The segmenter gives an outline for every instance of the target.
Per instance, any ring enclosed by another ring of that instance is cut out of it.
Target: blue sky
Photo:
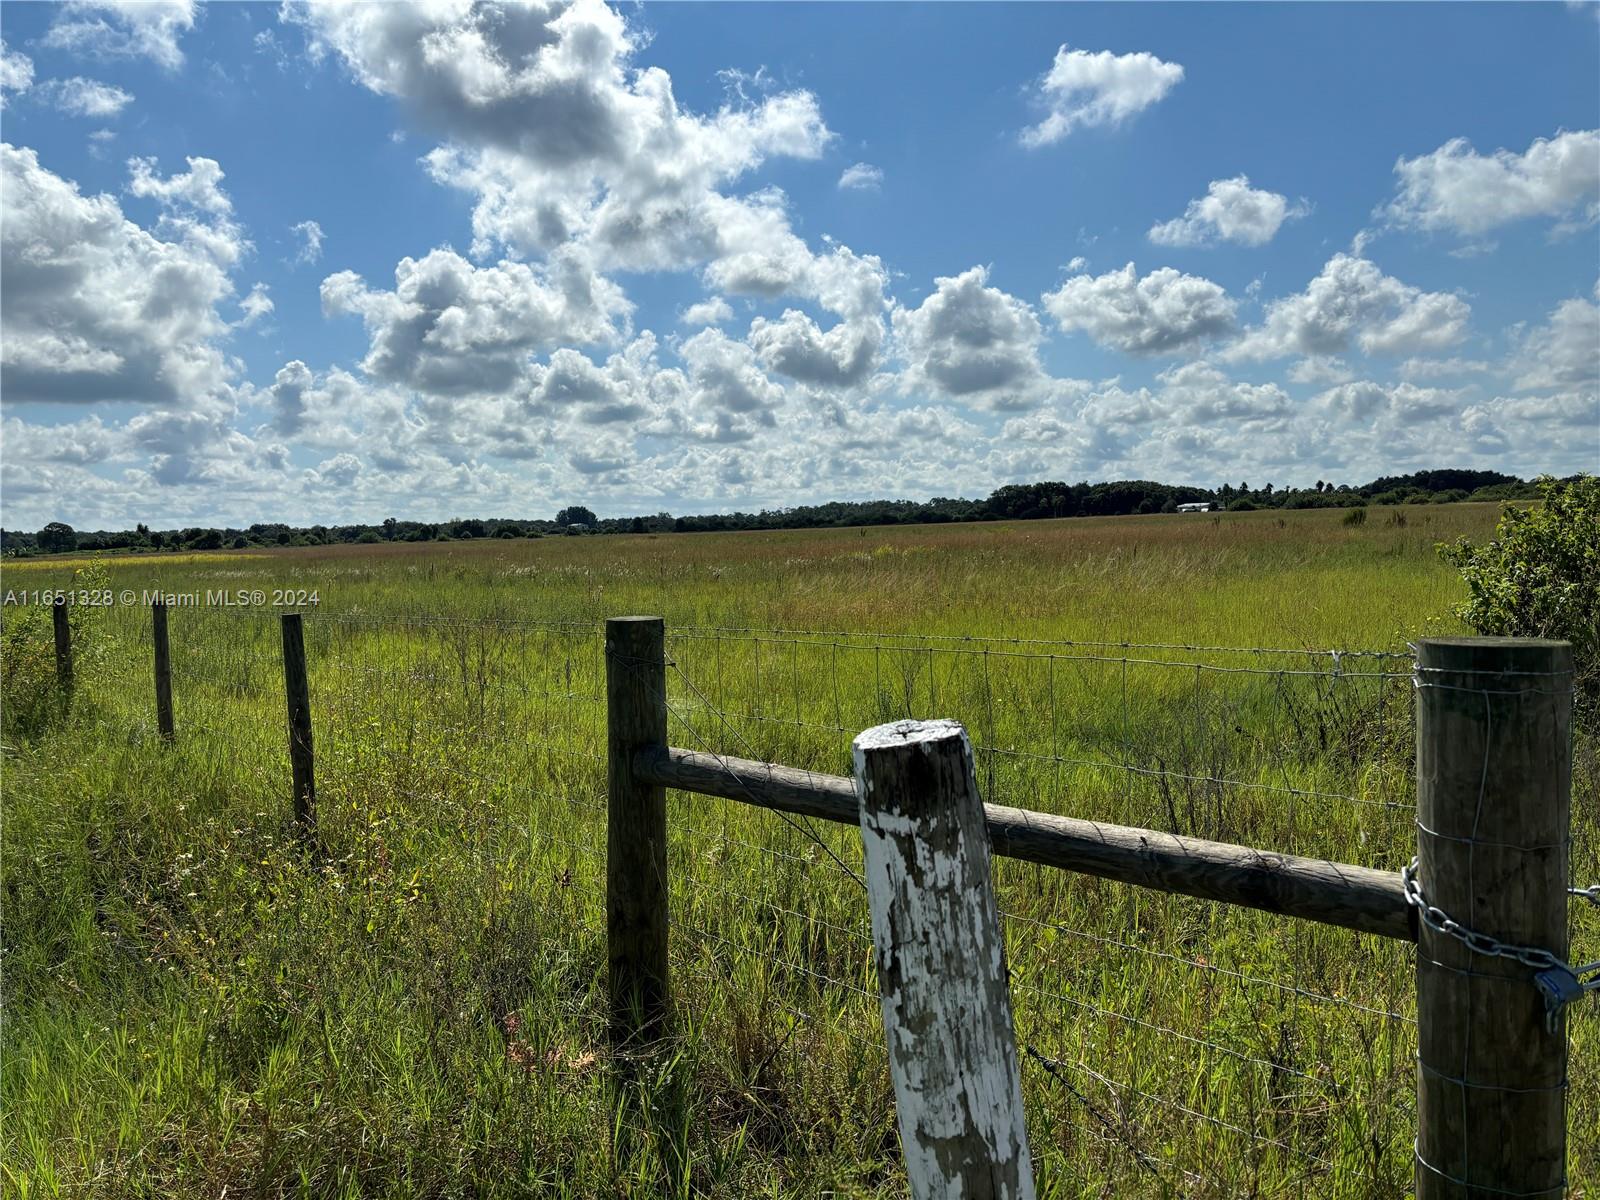
[[[1600,467],[1600,22],[1596,5],[738,5],[222,4],[3,4],[3,518],[8,526],[227,523],[546,515],[576,500],[607,514],[747,508],[869,496],[979,495],[1020,479],[1150,477],[1182,482],[1346,480],[1440,465],[1562,472]]]

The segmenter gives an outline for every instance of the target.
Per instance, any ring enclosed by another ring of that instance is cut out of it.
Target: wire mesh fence
[[[713,627],[668,627],[669,742],[675,746],[835,775],[848,774],[850,740],[864,728],[903,717],[950,717],[968,727],[985,801],[1395,870],[1415,848],[1412,669],[1408,653],[909,636]],[[1412,948],[1389,940],[1001,860],[994,875],[1003,916],[1033,1149],[1042,1166],[1086,1161],[1127,1191],[1234,1196],[1293,1185],[1318,1194],[1404,1195],[1410,1183],[1416,1061]],[[321,836],[355,881],[431,856],[455,873],[545,881],[534,916],[567,945],[579,975],[604,969],[606,661],[601,627],[591,623],[382,618],[315,612],[306,617]],[[704,796],[672,799],[669,854],[674,963],[694,1028],[746,1083],[761,1120],[783,1129],[782,1095],[798,1081],[858,1114],[863,1136],[893,1147],[893,1116],[857,830]],[[228,777],[250,777],[289,794],[279,621],[261,610],[180,609],[170,615],[177,735]],[[122,648],[85,670],[99,706],[135,736],[154,736],[148,612],[108,614],[104,635]],[[1574,1120],[1599,1120],[1593,1089],[1574,1094]],[[1574,862],[1594,856],[1590,830]]]
[[[895,637],[715,629],[669,630],[671,742],[722,755],[848,774],[850,741],[862,728],[905,717],[952,717],[969,728],[983,796],[990,802],[1334,859],[1398,867],[1413,847],[1410,677],[1406,655]],[[1035,1155],[1070,1159],[1091,1150],[1128,1186],[1239,1195],[1268,1180],[1300,1179],[1306,1190],[1402,1195],[1408,1184],[1415,1041],[1409,948],[1371,937],[1000,860],[996,867]],[[789,935],[854,951],[867,1025],[877,1016],[857,832],[771,813],[726,814],[731,802],[694,799],[686,807],[722,809],[722,824],[693,834],[746,861],[745,876],[766,881],[772,920],[796,926]],[[804,876],[805,900],[780,895],[796,866]],[[772,954],[774,964],[800,975],[815,961]],[[860,940],[853,946],[834,932],[841,924]]]

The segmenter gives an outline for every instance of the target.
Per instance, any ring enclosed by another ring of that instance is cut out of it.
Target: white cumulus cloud
[[[789,308],[775,322],[759,317],[752,324],[748,341],[765,366],[804,383],[836,387],[858,384],[875,368],[884,333],[883,320],[874,317],[838,322],[825,332],[808,315]]]
[[[1522,154],[1501,148],[1486,156],[1476,152],[1465,138],[1454,138],[1428,155],[1398,161],[1394,169],[1399,178],[1396,198],[1378,212],[1396,225],[1432,231],[1443,230],[1473,237],[1510,222],[1538,217],[1593,222],[1600,214],[1600,130],[1559,132],[1553,139],[1538,138]]]
[[[314,51],[336,54],[364,86],[399,99],[421,125],[448,140],[426,158],[436,180],[474,193],[475,254],[500,245],[526,255],[580,242],[597,268],[678,269],[741,254],[787,252],[790,234],[780,195],[770,192],[742,200],[719,190],[773,157],[817,158],[832,138],[813,94],[781,91],[753,103],[739,98],[708,115],[681,108],[665,71],[633,65],[640,38],[617,11],[598,0],[513,8],[486,6],[317,5],[290,13],[309,29]]]
[[[1161,101],[1184,77],[1184,68],[1144,51],[1119,55],[1106,51],[1070,50],[1065,43],[1059,47],[1052,66],[1038,83],[1038,99],[1048,111],[1043,121],[1022,131],[1021,140],[1026,147],[1037,147],[1057,142],[1077,128],[1118,123]]]
[[[26,92],[32,85],[34,71],[32,61],[27,55],[13,51],[0,38],[0,104],[3,104],[3,92]]]
[[[128,160],[131,177],[128,190],[132,195],[153,198],[165,205],[173,206],[182,205],[207,213],[225,215],[232,212],[232,202],[221,186],[225,174],[216,160],[203,157],[188,157],[189,170],[163,179],[156,174],[157,164],[154,158],[136,158]]]
[[[1512,360],[1515,387],[1518,391],[1587,389],[1592,393],[1600,384],[1600,305],[1581,298],[1573,298],[1558,304],[1545,323],[1526,332],[1520,340]]]
[[[91,118],[105,118],[117,116],[134,98],[131,94],[117,87],[81,77],[74,77],[63,80],[53,80],[38,88],[39,92],[62,111],[70,115]]]
[[[1261,246],[1272,240],[1285,221],[1302,217],[1310,211],[1304,200],[1291,205],[1284,195],[1251,187],[1247,175],[1239,176],[1211,182],[1206,196],[1190,201],[1183,216],[1154,226],[1148,232],[1149,240],[1155,244],[1174,246],[1204,246],[1220,240],[1250,246]]]
[[[679,354],[687,366],[690,391],[689,406],[694,419],[693,435],[705,440],[724,443],[749,441],[764,427],[775,425],[777,407],[785,397],[784,387],[768,377],[757,362],[751,348],[714,329],[705,329],[684,343]]]
[[[1043,296],[1043,305],[1064,332],[1085,331],[1098,343],[1133,355],[1176,354],[1231,334],[1235,327],[1235,303],[1220,285],[1201,277],[1188,275],[1171,268],[1159,268],[1140,279],[1133,262],[1121,269],[1098,276],[1080,275],[1067,279],[1060,288]]]
[[[1386,275],[1369,260],[1341,253],[1334,255],[1302,293],[1268,303],[1263,324],[1247,331],[1224,355],[1236,359],[1261,359],[1299,355],[1310,357],[1334,356],[1356,347],[1368,354],[1410,354],[1439,350],[1459,342],[1464,335],[1471,306],[1450,293],[1426,292]]]
[[[305,220],[291,226],[289,231],[298,238],[300,243],[293,261],[298,264],[313,264],[320,260],[324,235],[321,225],[316,220]]]
[[[896,307],[892,317],[897,353],[906,365],[901,384],[909,389],[926,388],[964,403],[1000,411],[1028,409],[1043,401],[1057,382],[1047,377],[1037,356],[1042,335],[1039,319],[1026,302],[988,284],[988,268],[976,265],[957,276],[935,278],[935,290],[915,309]]]
[[[584,263],[559,259],[546,268],[508,260],[481,269],[448,249],[436,249],[418,260],[406,257],[396,266],[394,291],[371,290],[357,273],[346,271],[327,276],[321,287],[322,305],[327,313],[360,315],[371,340],[362,368],[376,380],[404,383],[425,392],[450,393],[506,390],[526,376],[532,354],[562,345],[611,342],[626,334],[632,307],[616,286],[590,272]]]
[[[713,296],[689,306],[680,314],[680,323],[686,326],[708,326],[721,324],[732,319],[734,312],[725,299],[719,296]]]
[[[228,372],[216,343],[227,331],[216,307],[234,291],[224,266],[200,243],[186,239],[164,241],[126,219],[111,196],[83,197],[75,186],[41,166],[33,149],[0,146],[7,206],[3,234],[4,390],[7,400],[115,400],[173,404],[193,395],[214,394],[225,386]]]
[[[257,282],[239,304],[244,315],[237,324],[241,328],[251,327],[271,314],[276,308],[268,293],[270,288],[265,283]]]
[[[181,36],[195,25],[195,6],[192,0],[68,0],[58,8],[56,17],[42,40],[43,45],[100,58],[145,57],[170,71],[183,65],[184,55],[178,44]]]
[[[883,183],[884,175],[882,169],[864,162],[858,162],[843,170],[837,183],[838,188],[842,190],[878,190]]]

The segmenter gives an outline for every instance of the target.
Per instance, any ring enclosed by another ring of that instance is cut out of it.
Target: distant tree
[[[77,549],[78,541],[76,533],[71,526],[61,522],[50,522],[36,535],[36,544],[41,551],[47,553],[69,552]]]
[[[574,505],[563,509],[555,516],[555,523],[560,527],[565,528],[574,524],[591,525],[597,524],[597,519],[594,513],[586,507],[581,505]]]
[[[223,542],[222,533],[214,528],[201,531],[198,531],[198,535],[188,542],[189,548],[196,550],[214,550],[222,548]]]
[[[382,524],[382,535],[385,540],[392,540],[396,537],[397,523],[396,518],[392,517],[387,517]]]
[[[646,526],[643,518],[639,516],[634,516],[630,523],[630,533],[638,534],[646,532]]]

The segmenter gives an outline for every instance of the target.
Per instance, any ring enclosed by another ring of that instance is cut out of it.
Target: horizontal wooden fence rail
[[[1418,1200],[1474,1200],[1486,1195],[1561,1196],[1566,1186],[1566,1005],[1587,990],[1565,956],[1571,762],[1572,658],[1567,644],[1527,639],[1427,639],[1420,644],[1412,683],[1418,693],[1418,857],[1400,874],[1228,844],[978,802],[966,740],[966,772],[922,766],[895,811],[907,884],[889,863],[890,888],[874,900],[874,934],[888,1037],[938,991],[898,991],[882,955],[906,948],[878,910],[922,895],[912,860],[934,853],[966,795],[975,851],[1336,926],[1418,944],[1418,1126],[1414,1168]],[[871,869],[875,813],[861,748],[890,725],[857,738],[856,779],[668,746],[664,622],[634,616],[607,621],[610,804],[607,901],[614,1035],[624,1045],[644,1033],[650,1041],[670,1031],[665,796],[669,788],[859,827]],[[928,1094],[921,1075],[946,1071],[942,1025],[924,1060],[913,1054],[894,1058],[902,1138],[915,1200],[953,1194],[949,1166],[914,1171],[921,1143],[956,1125],[969,1100],[956,1088],[935,1119],[918,1107]],[[1027,1171],[1011,1172],[1026,1133],[965,1138],[962,1162],[992,1183],[983,1195],[1032,1196]],[[956,1079],[1000,1079],[1007,1060],[969,1048]],[[1011,1129],[1016,1106],[989,1086],[988,1133]],[[895,930],[916,927],[936,950],[942,927],[909,910],[889,916]],[[980,983],[961,961],[947,971],[951,1005]],[[959,853],[940,868],[947,879],[989,877]],[[924,907],[944,913],[971,886],[929,894]]]
[[[1013,1039],[1004,945],[989,866],[990,854],[1416,944],[1417,1136],[1413,1150],[1416,1200],[1482,1200],[1491,1196],[1566,1196],[1568,1021],[1584,997],[1600,991],[1600,965],[1568,963],[1572,849],[1573,655],[1567,642],[1505,638],[1436,638],[1419,641],[1411,682],[1416,698],[1417,857],[1400,873],[982,802],[966,730],[954,722],[908,720],[877,726],[854,739],[855,778],[669,746],[666,628],[658,616],[612,618],[605,623],[606,899],[609,1023],[617,1063],[630,1072],[673,1048],[667,791],[675,789],[860,828],[881,1000],[913,1200],[958,1194],[1026,1199],[1033,1194]],[[295,825],[304,843],[319,848],[308,663],[301,614],[287,612],[280,620]],[[158,728],[165,743],[173,737],[171,663],[165,604],[151,610]],[[64,599],[52,610],[58,684],[65,705],[74,684],[73,629]]]
[[[1416,910],[1407,902],[1400,874],[1240,846],[990,804],[983,805],[994,854],[1164,891],[1224,902],[1413,942],[1417,940]],[[852,779],[667,746],[638,749],[633,758],[634,778],[643,783],[748,803],[756,806],[853,825],[860,821]]]

